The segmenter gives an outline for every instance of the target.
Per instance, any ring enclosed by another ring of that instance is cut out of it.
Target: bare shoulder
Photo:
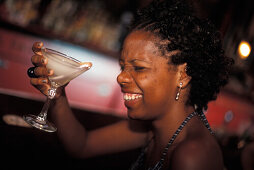
[[[211,134],[210,136],[200,137],[194,137],[187,139],[179,144],[175,149],[172,156],[172,160],[171,164],[173,170],[204,170],[204,169],[209,170],[222,170],[223,168],[223,161],[222,154],[220,148],[215,139]]]

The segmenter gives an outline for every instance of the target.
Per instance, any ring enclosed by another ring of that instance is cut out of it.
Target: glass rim
[[[48,51],[47,50],[58,55],[60,55],[68,59],[74,60],[73,61],[78,63],[79,64],[82,62],[72,57],[60,52],[49,48],[43,47],[42,46],[42,50]]]

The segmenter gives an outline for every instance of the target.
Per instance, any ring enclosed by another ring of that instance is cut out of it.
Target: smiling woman
[[[176,94],[177,80],[181,78],[176,76],[182,76],[182,80],[184,78],[184,74],[176,74],[178,69],[178,68],[172,69],[173,65],[168,64],[169,60],[166,58],[161,56],[159,49],[154,42],[160,41],[154,37],[153,34],[143,31],[134,31],[127,37],[123,46],[123,49],[121,57],[119,61],[122,71],[118,77],[118,81],[124,94],[128,93],[130,97],[138,95],[141,97],[133,100],[125,100],[125,104],[128,109],[128,113],[129,117],[134,119],[149,120],[155,119],[158,115],[166,113],[169,108],[178,107],[175,105],[171,105],[176,102],[173,97],[171,98],[168,96],[173,96]],[[188,84],[188,80],[190,80],[190,77],[185,76],[185,84]]]
[[[141,153],[130,169],[136,170],[140,169],[157,170],[167,169],[178,170],[205,170],[223,170],[223,162],[220,148],[202,111],[207,108],[208,102],[215,99],[221,87],[226,84],[232,60],[224,56],[218,33],[208,21],[201,20],[194,15],[185,1],[177,0],[169,0],[161,1],[157,0],[138,12],[129,33],[124,42],[120,60],[121,72],[118,76],[117,80],[121,88],[130,119],[91,131],[87,131],[84,127],[75,117],[70,109],[64,88],[59,89],[51,107],[51,116],[58,129],[58,136],[66,148],[72,155],[83,158],[93,157],[99,155],[119,152],[137,148],[143,148]],[[47,73],[37,74],[38,78],[32,78],[32,84],[46,95],[48,84],[38,82],[42,79],[47,79]],[[33,47],[35,54],[31,61],[39,61],[35,58],[41,58],[40,50],[44,45],[36,42]],[[37,70],[45,69],[45,63],[33,62]]]

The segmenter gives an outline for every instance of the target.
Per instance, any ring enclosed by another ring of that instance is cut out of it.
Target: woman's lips
[[[124,102],[126,107],[133,107],[143,96],[141,94],[131,93],[124,93],[123,96],[125,102]]]
[[[125,101],[128,101],[137,99],[142,98],[142,95],[141,94],[129,93],[124,93],[123,96]]]

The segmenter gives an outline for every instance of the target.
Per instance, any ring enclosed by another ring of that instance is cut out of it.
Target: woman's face
[[[122,53],[119,62],[122,72],[118,75],[117,80],[121,87],[124,97],[125,105],[128,110],[128,116],[133,119],[150,120],[158,119],[167,113],[171,107],[174,101],[177,89],[177,67],[168,64],[168,58],[160,56],[162,55],[158,48],[154,43],[158,43],[160,40],[151,33],[143,31],[134,31],[127,36],[124,43]]]

